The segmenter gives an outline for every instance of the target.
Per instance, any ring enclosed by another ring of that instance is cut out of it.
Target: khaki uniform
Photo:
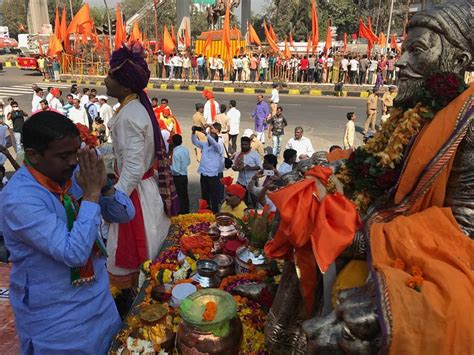
[[[386,91],[383,96],[382,99],[382,103],[383,105],[382,110],[383,114],[388,114],[393,106],[393,103],[394,97],[392,93],[388,91]]]
[[[264,148],[262,143],[257,139],[254,137],[251,142],[251,148],[258,152],[260,156],[263,160],[263,157],[265,154]]]
[[[373,93],[369,95],[367,103],[367,118],[365,122],[364,129],[364,133],[365,135],[368,131],[370,125],[372,131],[376,130],[377,109],[378,109],[378,95]]]
[[[216,122],[220,123],[222,127],[221,130],[221,137],[223,138],[226,149],[228,149],[229,139],[229,128],[230,130],[229,124],[229,120],[228,116],[224,113],[220,113],[215,116],[215,118],[214,122]]]

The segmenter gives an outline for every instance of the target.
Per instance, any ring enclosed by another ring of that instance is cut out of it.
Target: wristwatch
[[[107,179],[107,183],[101,190],[101,194],[103,195],[107,193],[112,189],[114,185],[112,180],[111,179]]]

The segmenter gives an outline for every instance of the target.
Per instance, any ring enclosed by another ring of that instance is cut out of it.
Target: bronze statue
[[[228,2],[227,0],[217,0],[215,5],[207,7],[208,16],[207,14],[207,19],[209,27],[214,27],[218,24],[219,18],[224,16],[226,11],[226,9]],[[230,3],[230,7],[231,17],[235,16],[232,13],[233,9],[238,8],[240,5],[240,0],[231,0]]]
[[[266,328],[267,341],[270,350],[277,353],[352,354],[372,354],[388,352],[388,345],[393,334],[390,333],[386,300],[377,286],[377,272],[372,270],[366,285],[362,288],[343,291],[339,294],[336,309],[327,315],[321,316],[321,309],[317,310],[312,319],[303,319],[300,313],[302,305],[298,307],[294,304],[302,301],[297,279],[297,274],[288,266],[282,277],[287,287],[279,289]],[[395,107],[415,105],[414,100],[427,79],[435,73],[444,72],[454,73],[464,76],[465,71],[474,71],[474,38],[472,32],[473,24],[474,4],[473,0],[462,0],[415,14],[407,24],[407,37],[403,44],[403,53],[397,63],[399,69],[398,94],[395,101]],[[474,115],[468,111],[466,122],[459,139],[462,140],[454,152],[455,156],[447,184],[444,206],[450,207],[460,227],[467,236],[474,240]],[[353,244],[340,258],[367,258],[368,246],[368,237],[371,225],[382,211],[389,209],[391,205],[379,206],[369,208],[365,217],[365,227],[355,235]],[[272,335],[272,328],[284,330],[278,335],[286,341],[281,342]],[[290,308],[295,316],[291,317],[278,316],[287,314]],[[395,212],[391,217],[385,217],[387,221],[398,216]],[[293,342],[288,342],[287,337],[293,337]],[[301,344],[307,345],[305,349],[301,349]],[[304,332],[298,332],[299,326]]]

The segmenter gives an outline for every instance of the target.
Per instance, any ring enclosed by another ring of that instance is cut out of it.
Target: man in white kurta
[[[136,286],[137,277],[140,264],[147,260],[156,258],[167,235],[171,222],[165,211],[165,204],[169,213],[173,215],[173,208],[168,208],[173,195],[177,198],[173,185],[169,187],[166,172],[162,166],[165,159],[163,142],[148,98],[143,90],[147,84],[150,72],[142,56],[134,55],[144,50],[137,44],[131,49],[124,46],[112,54],[109,73],[105,81],[108,96],[116,97],[120,101],[120,106],[115,115],[108,123],[111,134],[116,162],[116,171],[118,178],[116,187],[130,196],[136,211],[135,218],[127,224],[111,224],[108,236],[107,248],[108,256],[107,265],[112,284],[124,288]],[[156,165],[157,160],[162,164]]]

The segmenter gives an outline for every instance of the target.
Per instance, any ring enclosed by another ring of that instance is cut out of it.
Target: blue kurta
[[[96,281],[80,286],[72,286],[70,279],[70,267],[76,267],[85,265],[98,234],[101,214],[108,221],[120,223],[131,220],[135,213],[132,203],[124,193],[117,190],[114,196],[100,198],[99,204],[83,201],[76,220],[71,231],[67,229],[65,210],[57,195],[53,194],[39,184],[24,166],[12,178],[0,196],[0,223],[13,266],[10,276],[10,301],[14,311],[17,330],[20,338],[22,354],[106,354],[114,334],[119,330],[121,323],[115,304],[109,290],[109,283],[105,257],[93,256],[93,264],[96,277]],[[78,200],[82,195],[82,191],[73,178],[73,185],[69,192]]]

